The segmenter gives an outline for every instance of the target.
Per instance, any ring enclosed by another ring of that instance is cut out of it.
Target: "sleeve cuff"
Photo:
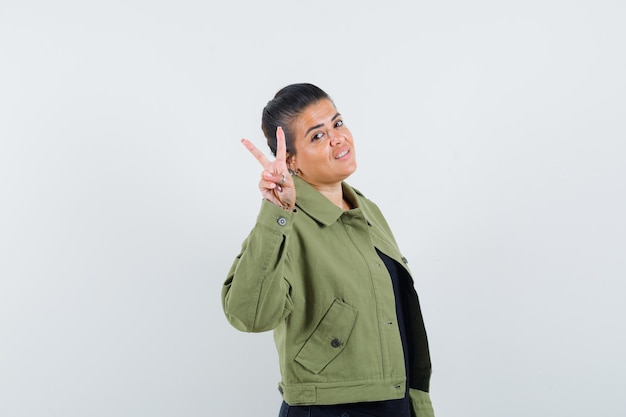
[[[285,210],[267,200],[263,199],[260,211],[257,218],[257,224],[273,230],[281,234],[288,234],[292,227],[293,222],[295,219],[295,211]]]

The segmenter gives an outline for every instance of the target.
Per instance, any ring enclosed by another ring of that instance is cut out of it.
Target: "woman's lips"
[[[335,155],[335,159],[340,159],[344,157],[349,154],[349,149],[346,149],[342,151],[336,156]]]

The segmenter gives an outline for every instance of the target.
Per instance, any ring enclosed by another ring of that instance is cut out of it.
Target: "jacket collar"
[[[299,177],[295,176],[293,178],[296,189],[296,205],[298,209],[304,212],[318,222],[327,226],[337,221],[345,211],[338,207],[312,186],[308,183]],[[343,193],[358,207],[351,211],[361,211],[360,207],[361,205],[359,196],[351,186],[344,182],[342,182]]]

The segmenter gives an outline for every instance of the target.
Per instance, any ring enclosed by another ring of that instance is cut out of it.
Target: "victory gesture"
[[[278,127],[276,133],[277,142],[276,153],[276,159],[270,162],[260,150],[247,139],[242,139],[243,144],[262,165],[263,169],[259,183],[259,188],[264,198],[286,210],[294,210],[296,198],[296,193],[293,180],[288,170],[286,163],[286,144],[284,132],[282,128]]]

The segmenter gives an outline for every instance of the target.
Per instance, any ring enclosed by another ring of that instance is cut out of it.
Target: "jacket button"
[[[337,348],[340,347],[342,343],[341,342],[339,339],[335,338],[331,341],[331,345],[333,348]]]
[[[283,217],[279,217],[277,220],[277,223],[281,226],[285,226],[287,224],[287,220]]]

